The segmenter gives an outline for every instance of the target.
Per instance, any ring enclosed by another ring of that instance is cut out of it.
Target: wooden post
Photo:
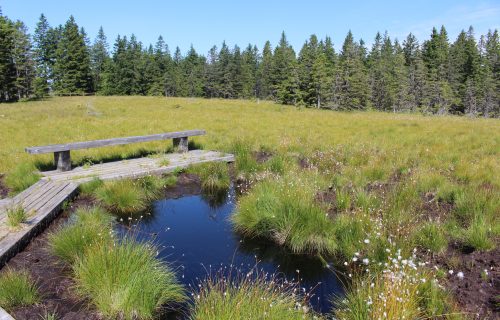
[[[188,152],[188,137],[183,137],[179,138],[173,138],[173,144],[174,148],[176,151],[181,153]]]
[[[55,165],[59,171],[70,171],[71,169],[71,162],[70,151],[68,150],[66,151],[54,152],[54,161]]]

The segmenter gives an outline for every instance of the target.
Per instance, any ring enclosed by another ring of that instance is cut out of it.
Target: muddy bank
[[[48,314],[56,314],[58,319],[70,320],[97,319],[101,319],[96,311],[89,307],[87,302],[76,295],[73,289],[75,284],[70,275],[70,270],[67,266],[63,265],[59,259],[50,253],[48,246],[48,235],[55,231],[65,223],[72,212],[81,207],[93,205],[94,201],[90,198],[86,197],[82,197],[76,199],[60,216],[53,221],[44,232],[32,240],[25,250],[15,256],[8,263],[0,272],[2,272],[10,268],[17,270],[23,269],[28,271],[36,282],[42,297],[41,303],[36,305],[17,308],[11,312],[12,316],[18,320],[24,320],[41,319]]]
[[[16,308],[9,313],[17,320],[25,320],[42,319],[49,314],[55,314],[57,319],[66,320],[92,320],[102,319],[98,312],[88,302],[77,295],[74,289],[75,283],[71,277],[71,269],[50,253],[48,242],[49,234],[55,231],[66,223],[70,215],[79,208],[97,205],[97,201],[90,196],[81,195],[76,197],[64,211],[38,236],[20,253],[10,260],[0,273],[10,268],[17,270],[23,269],[28,271],[36,282],[42,297],[41,302],[36,305]],[[164,198],[179,198],[183,196],[201,194],[201,186],[199,178],[192,174],[183,173],[178,176],[177,185],[164,189]]]
[[[470,315],[471,319],[500,319],[500,248],[485,252],[480,252],[464,253],[461,247],[453,243],[443,255],[431,258],[431,265],[435,266],[447,272],[447,277],[444,283],[447,290],[452,296],[462,311]],[[456,275],[460,272],[463,272],[463,278]]]

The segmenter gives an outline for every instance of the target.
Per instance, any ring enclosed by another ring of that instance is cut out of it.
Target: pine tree
[[[427,68],[426,77],[424,103],[427,111],[440,114],[444,114],[448,113],[451,107],[455,102],[455,96],[449,83],[449,46],[447,33],[443,25],[439,33],[436,28],[433,28],[430,40],[424,42],[423,49],[423,60]]]
[[[182,64],[182,68],[184,75],[184,79],[186,79],[186,95],[190,97],[197,97],[203,95],[203,77],[205,58],[197,54],[193,46],[191,46]]]
[[[233,92],[231,98],[241,98],[243,95],[243,60],[240,48],[236,44],[232,51],[231,58],[229,65],[229,67],[231,86],[233,88]]]
[[[15,66],[16,74],[16,81],[15,83],[18,99],[29,98],[33,93],[34,68],[34,64],[32,56],[30,36],[27,31],[27,27],[20,21],[16,21],[13,26],[14,27],[13,40],[13,48],[12,55]]]
[[[300,84],[299,85],[301,95],[301,99],[305,104],[310,106],[316,104],[317,98],[317,84],[313,79],[313,67],[318,57],[319,53],[319,43],[317,38],[314,34],[310,36],[309,40],[305,42],[301,50],[300,50],[297,62],[298,64],[298,72]]]
[[[362,43],[356,44],[351,31],[349,31],[344,41],[339,58],[339,67],[335,77],[332,104],[332,109],[355,110],[366,109],[369,104],[369,85],[366,68],[364,62],[364,48]]]
[[[62,31],[61,38],[58,44],[56,52],[56,61],[54,65],[54,88],[57,93],[62,94],[82,94],[91,91],[91,79],[90,56],[89,51],[85,43],[85,35],[79,31],[78,26],[75,21],[73,16],[70,16]]]
[[[106,37],[103,30],[101,25],[91,50],[91,65],[93,84],[93,88],[95,92],[101,92],[102,90],[103,74],[107,65],[109,64],[109,54],[108,52],[109,48]]]
[[[218,86],[218,63],[219,59],[218,57],[217,46],[213,46],[209,51],[208,56],[207,63],[205,67],[205,71],[204,76],[205,79],[204,84],[204,96],[208,98],[212,98],[217,97],[220,90]]]
[[[300,95],[299,90],[299,78],[297,70],[297,63],[294,50],[289,44],[283,31],[281,37],[279,44],[274,51],[271,70],[271,80],[273,93],[273,97],[279,102],[285,104],[295,104]]]
[[[256,96],[256,87],[257,81],[256,79],[257,75],[259,54],[256,46],[249,44],[242,54],[242,97],[247,99]]]
[[[0,15],[0,102],[16,101],[18,97],[16,87],[16,69],[15,62],[13,58],[13,52],[15,47],[14,43],[15,35],[15,28],[13,22],[6,17]]]
[[[270,42],[268,40],[263,47],[262,56],[261,60],[258,66],[257,75],[256,93],[257,97],[263,99],[269,99],[272,95],[272,74],[271,76],[273,60],[273,55]]]
[[[403,44],[403,49],[405,64],[408,74],[407,85],[408,83],[408,107],[410,111],[415,111],[421,106],[423,99],[423,94],[425,79],[425,67],[422,58],[420,47],[416,38],[411,32],[407,37]]]
[[[34,44],[33,45],[33,52],[35,63],[36,77],[34,85],[35,95],[38,97],[42,97],[48,95],[51,89],[51,85],[53,82],[53,68],[55,63],[57,43],[59,36],[58,30],[51,28],[44,14],[41,15],[35,29],[33,37]]]

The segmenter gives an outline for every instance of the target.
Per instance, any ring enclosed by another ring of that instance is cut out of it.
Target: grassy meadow
[[[232,218],[235,230],[249,237],[265,238],[287,248],[291,253],[335,257],[353,283],[344,300],[336,301],[337,309],[332,311],[338,319],[375,319],[388,315],[389,319],[410,318],[414,319],[461,318],[461,310],[440,285],[463,276],[458,258],[464,252],[485,252],[496,250],[500,237],[500,121],[493,119],[370,112],[335,112],[278,105],[270,102],[143,97],[66,97],[42,101],[0,105],[0,172],[6,175],[4,182],[15,193],[37,179],[37,175],[28,176],[26,168],[51,168],[53,155],[32,156],[24,152],[23,147],[192,129],[205,129],[208,135],[194,138],[195,144],[203,148],[231,152],[236,155],[233,178],[251,186],[238,200],[237,209]],[[96,180],[82,187],[83,192],[93,194],[108,211],[129,214],[151,203],[160,187],[175,182],[175,177],[172,181],[148,179],[103,184]],[[89,268],[98,270],[108,255],[82,256],[82,250],[89,245],[68,231],[53,242],[53,248],[66,261],[76,261],[74,269],[84,295],[97,302],[104,278],[97,282]],[[207,282],[193,306],[193,315],[203,318],[224,318],[247,293],[260,295],[260,287],[230,285],[230,298],[220,294],[225,283]],[[73,164],[87,165],[102,161],[150,154],[172,149],[170,141],[76,151],[72,153]],[[224,165],[206,165],[189,170],[200,175],[204,192],[213,194],[230,186],[230,175]],[[167,300],[159,293],[154,293],[144,318],[152,317],[148,312]],[[116,310],[103,306],[103,314],[116,315]],[[82,226],[75,224],[71,228],[86,233]],[[125,243],[123,248],[140,255]],[[437,269],[428,261],[440,261]],[[251,313],[257,305],[244,307]],[[72,241],[76,244],[74,248],[66,246]],[[218,314],[206,313],[216,309]]]

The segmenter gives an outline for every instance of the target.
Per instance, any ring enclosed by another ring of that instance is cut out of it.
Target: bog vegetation
[[[207,130],[207,135],[193,140],[205,149],[222,150],[236,154],[236,162],[230,173],[225,166],[214,164],[188,170],[200,175],[202,186],[207,193],[225,190],[234,181],[249,187],[238,199],[237,210],[233,216],[235,230],[249,237],[262,237],[286,247],[290,252],[335,257],[352,283],[345,296],[334,300],[336,307],[332,312],[337,319],[359,319],[385,317],[426,319],[463,317],[453,299],[443,288],[448,279],[465,276],[458,269],[453,273],[442,267],[434,268],[428,263],[431,258],[448,259],[446,252],[452,247],[480,253],[497,248],[500,231],[499,217],[500,199],[500,125],[497,120],[450,116],[433,117],[416,114],[394,114],[375,112],[336,112],[288,107],[269,102],[147,97],[68,97],[4,105],[0,112],[0,136],[10,138],[1,140],[0,171],[7,172],[6,185],[18,173],[17,163],[40,168],[50,168],[53,159],[46,155],[33,157],[22,152],[25,146],[199,128]],[[78,291],[108,316],[151,318],[161,305],[184,300],[185,295],[168,266],[158,264],[154,247],[129,240],[118,240],[110,230],[111,224],[102,209],[90,209],[84,215],[78,211],[67,225],[51,237],[51,247],[54,253],[72,268]],[[214,318],[232,317],[237,305],[249,313],[263,310],[262,301],[240,298],[257,296],[284,304],[268,311],[283,317],[280,310],[288,310],[285,319],[305,315],[301,298],[281,291],[263,279],[250,283],[244,279],[208,278],[195,293],[191,311],[195,318]],[[148,177],[133,181],[125,180],[111,183],[94,180],[81,187],[82,192],[95,196],[101,206],[116,214],[128,216],[148,205],[161,194],[159,189],[176,181],[172,176],[162,178]],[[170,146],[163,142],[79,151],[74,152],[73,164],[86,164],[168,150]],[[30,127],[30,135],[22,134],[19,129]],[[138,289],[149,292],[139,300]],[[112,279],[101,275],[108,273],[120,275]],[[170,285],[159,288],[157,284],[160,280]]]
[[[372,109],[398,112],[419,110],[426,113],[450,113],[489,117],[500,116],[500,43],[498,30],[490,30],[486,35],[476,35],[472,27],[461,32],[456,39],[450,39],[444,26],[430,30],[430,38],[417,40],[411,32],[402,42],[386,34],[375,33],[372,48],[367,48],[363,39],[356,40],[350,31],[340,47],[334,49],[333,42],[341,43],[340,37],[320,39],[312,34],[297,53],[289,44],[284,31],[278,44],[274,48],[268,40],[260,50],[250,43],[244,50],[236,45],[231,49],[224,41],[220,47],[213,46],[206,55],[198,54],[193,46],[184,55],[178,47],[171,51],[161,36],[154,46],[141,43],[135,36],[118,36],[111,51],[102,27],[92,45],[86,33],[71,16],[63,26],[51,27],[46,17],[42,14],[31,38],[24,23],[0,15],[0,35],[2,50],[0,58],[3,77],[0,81],[0,101],[13,101],[30,98],[41,98],[49,94],[68,95],[88,94],[111,95],[142,95],[223,98],[253,98],[275,100],[279,103],[321,107],[337,110],[361,110]]]

